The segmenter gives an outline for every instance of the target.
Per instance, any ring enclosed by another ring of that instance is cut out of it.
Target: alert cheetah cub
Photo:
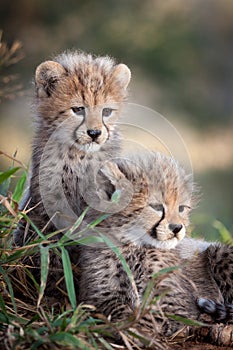
[[[63,229],[73,223],[83,210],[85,201],[79,187],[79,178],[85,176],[86,171],[89,171],[105,159],[109,159],[120,152],[120,139],[116,124],[121,112],[121,107],[127,96],[127,87],[130,80],[130,71],[125,64],[117,64],[110,57],[98,57],[74,51],[63,53],[52,60],[43,62],[37,67],[35,75],[35,113],[36,129],[33,144],[29,189],[22,203],[21,208],[27,205],[27,209],[33,209],[27,213],[30,218],[38,228],[47,232],[52,232],[58,229]],[[15,234],[15,243],[22,246],[32,236],[31,231],[25,236],[26,222],[22,221]]]

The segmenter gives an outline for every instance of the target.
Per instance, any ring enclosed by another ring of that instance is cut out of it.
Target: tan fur
[[[203,321],[203,313],[211,314],[214,320],[208,319],[209,327],[204,328],[211,334],[211,325],[215,319],[220,322],[233,320],[232,313],[232,307],[226,303],[232,300],[231,289],[224,284],[224,276],[220,277],[222,285],[220,289],[216,282],[220,283],[213,271],[212,262],[215,266],[218,261],[214,258],[213,247],[189,261],[180,259],[175,249],[166,250],[150,247],[138,247],[133,244],[126,244],[120,247],[120,251],[128,265],[133,275],[136,289],[129,279],[121,262],[111,249],[104,249],[87,247],[80,251],[79,258],[80,275],[78,281],[79,299],[82,303],[93,305],[97,308],[97,312],[103,313],[113,321],[123,321],[129,317],[136,316],[148,284],[154,274],[159,273],[163,268],[178,267],[174,272],[164,273],[155,279],[155,284],[147,300],[148,306],[155,297],[157,299],[143,316],[139,317],[130,330],[142,336],[148,336],[152,341],[160,335],[168,337],[180,332],[186,336],[195,334],[195,327],[185,325],[181,322],[173,320],[167,316],[172,315],[189,319]],[[218,344],[232,345],[231,332],[227,338],[222,337],[220,331],[217,338],[209,337],[208,341]],[[224,254],[228,251],[229,257],[233,254],[233,248],[222,249],[217,248],[218,255],[224,264]],[[212,311],[203,306],[203,301],[208,305],[211,300]],[[227,290],[230,298],[224,300],[224,294]],[[232,255],[229,267],[231,269],[233,265],[233,259]]]
[[[117,243],[133,242],[139,246],[150,245],[159,248],[169,249],[173,248],[184,238],[189,221],[189,214],[195,203],[195,187],[192,181],[192,177],[185,173],[184,169],[172,158],[166,156],[159,153],[148,152],[138,155],[130,155],[124,160],[119,160],[116,164],[110,163],[105,163],[101,169],[102,175],[101,179],[105,176],[105,183],[100,183],[101,191],[107,193],[106,197],[110,198],[114,190],[120,191],[120,197],[118,203],[109,205],[109,212],[114,214],[109,216],[98,228],[109,235],[112,240]],[[90,209],[85,219],[89,221],[101,213],[94,212]],[[88,183],[86,188],[86,192],[90,191],[90,184]]]
[[[149,336],[153,349],[153,341],[158,335],[167,336],[174,336],[176,332],[183,332],[186,336],[195,334],[195,327],[188,327],[181,322],[170,319],[167,315],[171,315],[196,320],[203,320],[203,314],[209,314],[212,318],[208,318],[208,323],[233,321],[233,306],[228,304],[233,302],[233,273],[233,247],[208,244],[194,244],[193,240],[186,238],[179,243],[177,238],[173,247],[169,241],[175,240],[167,229],[167,223],[176,222],[188,224],[188,212],[182,218],[177,208],[181,205],[187,205],[192,206],[195,202],[195,198],[192,194],[193,186],[191,179],[174,160],[156,153],[136,155],[130,159],[120,161],[115,164],[108,163],[102,171],[102,175],[106,177],[105,189],[108,195],[117,189],[123,188],[127,184],[122,180],[126,178],[133,187],[133,194],[129,204],[118,213],[114,213],[96,227],[93,233],[96,235],[99,231],[109,236],[117,246],[133,274],[134,283],[132,283],[117,255],[109,248],[98,245],[79,247],[78,254],[71,250],[71,259],[79,266],[80,272],[77,278],[77,291],[81,302],[95,306],[98,312],[103,313],[113,321],[122,321],[133,315],[138,318],[131,330],[142,336]],[[148,304],[156,298],[148,312],[141,317],[137,314],[148,284],[154,274],[158,274],[162,269],[176,267],[175,271],[159,275],[151,292],[148,297]],[[161,218],[150,208],[150,204],[164,204],[165,214],[161,222],[161,227],[156,238],[150,239],[151,229],[156,226]],[[217,338],[209,325],[208,332],[210,336],[208,341],[219,344],[232,345],[231,332],[227,338],[220,331]],[[190,249],[190,256],[186,256],[182,249],[186,249],[188,245],[198,247],[195,251]],[[95,213],[90,211],[91,220],[95,218]],[[110,186],[107,180],[114,186]]]
[[[120,153],[120,139],[116,126],[116,122],[121,113],[121,107],[127,96],[127,87],[130,80],[130,70],[123,64],[116,65],[114,60],[108,57],[98,57],[74,51],[75,52],[66,52],[56,57],[51,61],[45,61],[38,66],[35,75],[35,99],[34,103],[36,128],[33,144],[33,149],[29,189],[21,205],[21,209],[27,204],[28,208],[35,208],[27,214],[38,227],[46,232],[51,232],[57,229],[64,229],[68,225],[72,224],[86,205],[78,185],[78,180],[104,161]],[[29,234],[25,235],[25,220],[21,222],[15,234],[16,244],[22,245],[34,235],[33,230],[29,228]],[[53,222],[48,223],[52,217]]]
[[[130,330],[142,337],[150,337],[152,349],[159,336],[174,337],[180,334],[185,337],[198,335],[199,339],[215,344],[232,346],[233,325],[223,326],[222,322],[233,323],[232,306],[233,298],[232,289],[233,247],[210,246],[207,250],[188,261],[180,259],[176,251],[172,249],[167,251],[150,247],[138,247],[133,244],[120,246],[120,251],[128,265],[133,275],[136,288],[127,275],[122,264],[116,255],[109,249],[92,248],[88,247],[80,252],[79,259],[80,276],[78,280],[79,300],[86,304],[94,305],[97,312],[105,314],[113,321],[117,322],[126,320],[130,317],[135,316],[136,320]],[[151,305],[143,315],[139,315],[138,311],[148,284],[154,274],[159,273],[162,269],[176,266],[177,270],[159,275],[155,281],[154,286],[147,300],[148,306],[152,301]],[[178,320],[172,320],[169,315],[209,323],[200,329],[193,326],[188,326]],[[227,271],[222,270],[227,262]],[[144,346],[139,342],[139,348]],[[212,318],[207,317],[208,313]],[[215,327],[214,322],[218,323]]]

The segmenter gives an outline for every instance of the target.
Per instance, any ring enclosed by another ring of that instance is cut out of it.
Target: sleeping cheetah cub
[[[118,132],[115,126],[116,122],[120,115],[122,105],[127,95],[127,87],[130,80],[130,71],[125,64],[117,64],[110,57],[98,57],[74,51],[63,53],[52,60],[43,62],[37,67],[35,75],[35,99],[36,131],[34,136],[29,190],[21,204],[22,209],[26,206],[29,210],[28,215],[37,227],[45,232],[52,232],[58,229],[62,230],[73,223],[84,209],[85,201],[79,187],[79,178],[85,176],[87,170],[91,171],[99,163],[120,153],[120,141]],[[17,245],[22,245],[32,237],[31,229],[25,230],[26,223],[22,220],[15,234],[15,241]]]
[[[113,321],[122,321],[133,315],[137,316],[147,286],[153,275],[157,273],[162,269],[177,266],[176,270],[171,273],[162,274],[156,280],[147,302],[152,305],[145,314],[139,317],[131,330],[150,339],[153,348],[153,339],[157,339],[158,335],[171,336],[182,330],[188,335],[195,333],[195,327],[185,327],[183,323],[170,319],[167,315],[174,315],[195,320],[202,320],[203,313],[209,314],[214,322],[233,321],[233,307],[228,304],[233,302],[232,282],[230,270],[233,266],[233,247],[208,246],[204,251],[193,256],[191,261],[181,258],[176,246],[178,241],[184,237],[182,230],[188,223],[188,214],[195,202],[194,187],[190,176],[187,176],[174,160],[156,153],[135,156],[129,160],[120,161],[115,164],[106,164],[106,168],[101,170],[105,185],[106,194],[110,199],[113,192],[121,188],[123,193],[126,179],[133,185],[133,193],[129,204],[118,213],[114,213],[95,228],[94,235],[99,231],[105,233],[111,232],[110,237],[115,243],[120,242],[118,246],[133,275],[135,286],[131,281],[118,257],[109,247],[91,246],[80,247],[78,256],[70,254],[81,270],[76,280],[79,299],[82,303],[94,305],[97,311],[104,314]],[[227,345],[232,344],[231,335],[220,337],[221,331],[215,339],[214,326],[208,332],[209,341]],[[222,275],[224,256],[227,260],[228,270]],[[96,213],[91,211],[86,214],[91,220],[95,218]],[[154,297],[158,300],[153,302]]]

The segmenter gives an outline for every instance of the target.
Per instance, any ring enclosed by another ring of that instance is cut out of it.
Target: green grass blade
[[[3,299],[1,293],[0,296],[0,307],[2,312],[6,318],[8,318],[7,313],[6,307]]]
[[[120,199],[121,193],[122,192],[119,188],[118,190],[115,190],[111,197],[111,202],[116,203],[118,203],[119,199]]]
[[[67,291],[69,298],[71,304],[73,309],[77,308],[76,307],[76,296],[75,292],[73,276],[71,263],[68,251],[66,250],[64,246],[62,246],[60,247],[62,254],[62,262],[63,266],[64,274],[66,285]]]
[[[165,268],[164,268],[160,270],[156,273],[155,272],[152,276],[152,278],[156,278],[160,276],[161,275],[165,274],[170,273],[181,268],[181,266],[173,266]]]
[[[233,244],[233,238],[231,234],[224,225],[220,222],[221,221],[215,220],[213,224],[213,227],[217,229],[221,237],[222,242],[228,244]]]
[[[40,237],[44,240],[46,241],[47,239],[46,237],[37,227],[31,220],[28,216],[22,213],[22,215],[25,219],[26,220],[27,220],[36,232],[38,235]]]
[[[0,266],[0,273],[2,274],[5,281],[8,287],[9,292],[10,294],[11,300],[15,313],[17,313],[17,307],[15,301],[14,294],[11,282],[5,270]]]
[[[98,339],[103,345],[107,350],[114,350],[114,349],[104,338],[100,337]]]
[[[63,243],[71,239],[75,239],[74,237],[76,234],[75,230],[79,227],[83,220],[89,208],[87,207],[82,213],[74,224],[64,235],[60,240],[60,241],[58,242]]]
[[[165,274],[170,273],[180,268],[179,266],[173,266],[159,270],[156,274],[155,272],[152,276],[152,277],[147,284],[142,300],[141,304],[141,308],[143,311],[150,302],[152,291],[156,284],[156,279],[161,275]],[[154,301],[154,298],[153,299]]]
[[[42,339],[36,341],[32,344],[31,345],[30,350],[37,350],[40,346],[44,344],[46,342]]]
[[[123,267],[129,278],[131,283],[135,282],[134,281],[133,275],[132,272],[129,267],[126,261],[122,255],[119,249],[119,248],[116,247],[109,238],[100,233],[100,235],[104,242],[117,256],[121,262]]]
[[[205,326],[207,325],[201,322],[196,320],[192,320],[181,316],[174,315],[170,315],[166,314],[166,318],[167,316],[168,318],[182,323],[186,325],[193,326]]]
[[[140,342],[147,346],[150,344],[150,340],[146,338],[146,335],[145,337],[142,335],[140,335],[136,333],[129,329],[128,328],[127,332],[129,335],[135,339],[141,340],[140,341]],[[153,348],[157,350],[159,349]]]
[[[86,245],[96,243],[104,243],[104,241],[101,237],[93,236],[89,236],[81,238],[76,241],[75,245],[78,244]]]
[[[37,306],[38,308],[43,297],[46,285],[48,275],[49,267],[49,247],[47,246],[40,245],[41,263],[41,278],[39,291],[39,295],[37,303]]]
[[[12,168],[4,172],[1,172],[0,175],[0,184],[1,184],[8,179],[16,172],[20,169],[22,168],[19,167],[16,167]]]
[[[6,316],[8,315],[6,315],[0,311],[0,330],[1,332],[1,327],[3,327],[3,324],[9,324],[9,318]]]
[[[67,332],[61,332],[57,333],[50,335],[49,339],[53,342],[55,342],[64,346],[68,346],[71,347],[71,345],[73,349],[90,350],[92,349],[91,345],[90,345],[83,340],[79,338],[78,338],[71,334]]]
[[[90,225],[88,226],[92,228],[96,226],[110,216],[112,214],[104,214],[102,215],[90,224]]]
[[[12,197],[13,197],[13,199],[17,202],[19,202],[21,198],[23,193],[26,180],[27,176],[27,172],[25,170],[22,175],[18,181],[17,183]]]

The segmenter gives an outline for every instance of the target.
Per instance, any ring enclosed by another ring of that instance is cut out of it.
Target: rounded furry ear
[[[122,88],[126,89],[130,81],[131,77],[131,73],[129,68],[124,64],[118,64],[113,71],[112,76],[122,87]]]
[[[35,73],[35,82],[36,84],[38,97],[50,97],[55,88],[57,82],[62,75],[64,75],[65,71],[64,67],[58,63],[53,61],[45,61],[38,66]]]

